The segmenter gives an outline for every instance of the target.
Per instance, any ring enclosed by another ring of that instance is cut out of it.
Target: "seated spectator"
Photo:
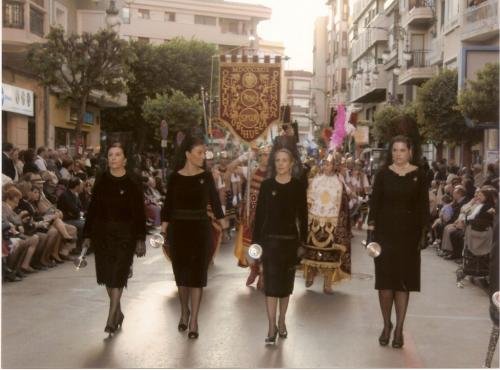
[[[79,195],[82,191],[82,181],[77,177],[72,177],[68,183],[68,189],[58,197],[57,207],[63,214],[63,221],[68,224],[75,226],[77,229],[77,248],[78,250],[83,240],[83,229],[85,222],[83,218],[83,212],[79,197]]]
[[[493,186],[495,182],[499,181],[498,180],[498,162],[497,164],[490,163],[487,167],[487,172],[485,180],[483,184],[484,185],[488,185]]]
[[[43,192],[43,186],[44,182],[39,174],[29,174],[29,179],[34,187],[33,191],[37,198],[33,202],[40,214],[47,218],[54,218],[54,224],[63,239],[63,244],[62,242],[60,248],[54,251],[51,256],[56,263],[62,263],[69,258],[68,255],[76,247],[77,233],[76,227],[62,221],[63,215],[61,211],[57,209],[55,205],[49,201]],[[39,191],[35,191],[36,188]]]
[[[35,163],[35,154],[33,150],[34,149],[29,149],[24,152],[23,157],[23,159],[22,157],[24,163],[23,170],[23,174],[30,172],[31,173],[36,173],[40,172],[38,167]]]
[[[462,185],[465,189],[466,193],[466,197],[469,201],[470,200],[475,196],[476,189],[474,186],[473,180],[469,178],[465,177],[462,181]]]
[[[69,159],[64,159],[62,163],[62,166],[59,171],[62,179],[69,181],[70,180],[72,176],[73,166],[74,163],[73,160],[68,158]]]
[[[37,154],[36,158],[34,162],[38,168],[40,172],[43,171],[47,171],[47,165],[46,161],[47,155],[47,149],[44,147],[39,147],[37,150]]]
[[[478,192],[478,196],[477,207],[465,217],[465,221],[466,229],[464,239],[465,237],[465,245],[471,253],[478,256],[488,254],[491,250],[493,237],[492,232],[493,221],[495,216],[495,199],[497,195],[496,191],[487,186],[482,188]]]
[[[18,149],[14,147],[11,143],[4,143],[2,146],[3,153],[2,154],[2,173],[7,176],[11,178],[15,183],[19,179],[19,175],[14,161],[13,156],[18,154]]]
[[[49,201],[54,204],[57,203],[57,196],[58,198],[57,189],[58,181],[59,181],[55,173],[48,171],[44,171],[39,174],[44,182],[43,185],[43,189],[44,193]]]
[[[3,188],[2,201],[2,221],[10,224],[9,235],[9,239],[11,243],[11,249],[9,255],[13,257],[6,263],[11,271],[16,271],[16,275],[21,278],[27,274],[32,273],[37,271],[30,266],[31,260],[34,254],[39,240],[37,235],[25,236],[22,224],[22,218],[24,214],[17,215],[14,210],[18,205],[19,201],[22,197],[21,192],[14,186],[9,186]]]
[[[474,178],[474,186],[477,188],[481,187],[483,184],[485,180],[485,179],[482,172],[482,166],[479,164],[474,164],[472,168],[472,170]]]
[[[94,186],[95,180],[94,178],[89,178],[91,179],[88,179],[84,182],[83,189],[79,196],[80,201],[83,212],[86,214],[91,199],[93,186]]]
[[[442,199],[443,204],[439,212],[439,216],[432,225],[431,230],[434,241],[434,246],[439,246],[441,243],[442,234],[445,226],[449,223],[453,215],[452,198],[446,194]]]
[[[45,218],[40,214],[31,202],[37,197],[38,189],[32,187],[31,182],[26,181],[22,181],[17,184],[17,188],[21,191],[23,198],[20,200],[16,211],[24,211],[28,212],[29,218],[24,226],[25,230],[30,229],[30,233],[25,232],[28,235],[38,235],[39,239],[39,243],[31,264],[32,267],[38,270],[43,270],[49,267],[53,267],[57,264],[50,260],[53,252],[57,249],[62,240],[59,232],[54,225],[54,217],[49,217]]]

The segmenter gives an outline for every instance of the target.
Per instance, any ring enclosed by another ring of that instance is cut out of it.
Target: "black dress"
[[[263,249],[262,262],[263,267],[265,296],[274,297],[288,297],[293,291],[295,272],[295,267],[297,263],[297,250],[300,243],[305,243],[307,238],[307,199],[306,190],[302,182],[294,178],[289,182],[285,184],[278,183],[274,178],[263,180],[259,193],[256,209],[255,223],[252,242],[261,245]]]
[[[119,177],[112,176],[109,172],[105,172],[94,186],[83,232],[84,238],[91,238],[92,246],[95,251],[95,258],[97,282],[111,288],[120,288],[126,286],[130,268],[135,250],[136,242],[140,240],[144,241],[146,236],[146,221],[142,188],[129,174]]]
[[[207,206],[209,202],[217,219],[225,218],[224,216],[212,174],[208,171],[192,176],[184,176],[174,171],[168,181],[166,200],[161,212],[161,222],[169,222],[167,231],[169,243],[169,252],[177,286],[192,287],[205,287],[207,283],[207,272],[210,259],[210,246],[212,241],[209,217],[207,213]]]
[[[404,176],[400,176],[388,168],[383,168],[376,174],[370,204],[368,223],[375,226],[374,238],[382,247],[381,255],[375,259],[375,289],[381,290],[414,291],[420,291],[420,253],[419,244],[429,216],[429,202],[428,191],[425,173],[417,168]]]

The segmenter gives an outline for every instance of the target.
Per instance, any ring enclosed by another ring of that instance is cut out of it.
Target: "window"
[[[145,9],[139,9],[138,12],[138,18],[145,19],[150,19],[150,14],[149,10]]]
[[[342,35],[342,54],[343,56],[347,56],[348,54],[348,37],[347,32],[343,32]]]
[[[55,127],[55,146],[57,147],[61,146],[68,147],[74,147],[74,145],[76,137],[76,132],[75,130],[57,127]],[[84,143],[84,147],[86,147],[87,139],[87,134],[86,132],[82,132],[83,139]]]
[[[54,2],[53,15],[53,24],[56,25],[60,25],[66,32],[67,30],[67,11],[66,7],[61,4],[57,2]]]
[[[15,28],[24,29],[24,4],[12,1],[3,1],[3,27],[10,28]]]
[[[130,8],[128,7],[123,7],[121,10],[121,17],[123,21],[124,24],[130,24]]]
[[[224,33],[229,33],[238,34],[242,33],[239,28],[240,26],[241,21],[233,19],[220,18],[219,23],[221,28],[221,32]]]
[[[342,19],[343,21],[347,21],[348,19],[349,10],[349,6],[348,4],[349,0],[343,0],[343,8]]]
[[[144,43],[149,43],[150,41],[151,40],[147,37],[138,37],[138,41]]]
[[[342,68],[341,73],[341,90],[346,90],[347,88],[347,68]]]
[[[165,21],[168,22],[175,22],[176,18],[176,16],[174,12],[165,12]]]
[[[449,1],[445,1],[445,29],[449,29],[453,27],[458,24],[459,6],[459,0],[447,0]]]
[[[30,7],[30,32],[41,37],[45,36],[44,35],[44,13],[32,7]]]
[[[84,123],[87,124],[94,124],[94,113],[92,112],[86,112],[84,115]],[[70,121],[73,122],[77,122],[78,118],[78,112],[76,108],[71,108],[70,111]]]
[[[293,106],[304,108],[309,108],[310,103],[308,98],[293,98],[292,103]]]
[[[216,17],[200,15],[195,15],[195,24],[207,25],[214,26],[216,25]]]
[[[309,81],[301,80],[294,80],[293,83],[293,89],[296,90],[309,91],[310,89],[310,83]]]

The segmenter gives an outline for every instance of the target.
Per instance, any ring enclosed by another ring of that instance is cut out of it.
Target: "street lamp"
[[[120,17],[118,8],[116,6],[115,0],[110,0],[110,4],[108,9],[106,9],[106,14],[105,21],[108,28],[118,33],[122,22]]]

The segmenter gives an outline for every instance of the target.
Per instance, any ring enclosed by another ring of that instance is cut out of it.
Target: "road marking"
[[[149,265],[154,263],[165,258],[163,255],[157,255],[143,262],[142,261],[142,265]]]
[[[489,317],[485,317],[465,316],[456,316],[436,315],[427,315],[411,314],[407,314],[407,316],[409,316],[419,318],[440,319],[457,320],[468,321],[466,320],[475,321],[490,321]]]

